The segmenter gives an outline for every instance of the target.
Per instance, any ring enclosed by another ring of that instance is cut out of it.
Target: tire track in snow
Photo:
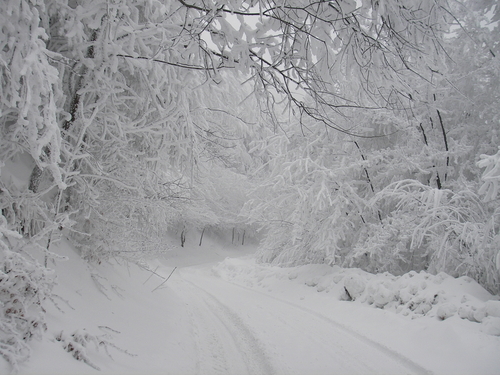
[[[196,365],[197,373],[201,375],[220,374],[245,374],[254,375],[275,374],[269,360],[258,341],[238,316],[230,310],[211,294],[183,277],[179,271],[180,280],[176,284],[176,289],[189,306],[188,310],[193,326],[193,333],[197,344],[198,358]]]
[[[354,337],[360,341],[378,350],[387,356],[402,364],[414,373],[421,374],[433,374],[433,372],[416,363],[403,355],[392,349],[363,335],[349,327],[318,312],[282,299],[272,296],[263,292],[253,290],[237,284],[229,283],[233,285],[248,291],[256,293],[298,309],[319,319],[332,326]]]
[[[280,329],[283,336],[283,330],[291,330],[295,332],[298,340],[308,338],[310,344],[314,343],[318,350],[326,355],[330,354],[338,360],[337,362],[332,361],[329,373],[333,370],[339,373],[390,373],[400,374],[404,373],[421,374],[431,374],[431,372],[397,352],[322,314],[315,311],[276,297],[219,279],[213,279],[209,276],[192,273],[189,282],[209,296],[233,316],[243,323],[242,319],[227,306],[206,289],[209,285],[209,289],[225,298],[223,288],[225,284],[258,296],[257,300],[261,300],[261,306],[253,313],[261,314],[261,319],[271,319],[275,321],[275,329]],[[278,373],[287,373],[294,372],[292,367],[286,367],[286,360],[282,357],[282,366]],[[332,337],[342,336],[329,348],[325,348],[325,343],[332,342]],[[251,325],[256,333],[255,325],[259,322],[254,318],[250,325],[247,319],[246,326]],[[307,354],[321,361],[320,355],[311,351]],[[284,312],[283,320],[276,315],[280,310]],[[309,323],[316,320],[315,324],[307,324],[307,329],[303,329],[304,322]],[[268,346],[268,352],[273,352],[273,347]],[[283,354],[278,350],[273,357]],[[263,344],[268,344],[267,339],[262,339]],[[249,300],[256,300],[255,296]],[[299,351],[303,349],[291,348]],[[210,283],[219,284],[210,286]],[[256,336],[250,333],[251,338]],[[266,338],[273,339],[272,335]],[[286,313],[288,309],[292,313]],[[197,278],[197,282],[192,281]],[[277,307],[276,311],[271,311]],[[381,362],[385,362],[381,367]],[[287,308],[283,309],[284,304]],[[383,357],[384,361],[379,360]]]

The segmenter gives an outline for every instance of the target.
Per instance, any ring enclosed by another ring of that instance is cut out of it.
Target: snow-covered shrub
[[[481,155],[481,160],[476,164],[481,168],[485,168],[482,175],[481,179],[483,183],[478,192],[483,198],[485,202],[490,202],[495,208],[494,201],[498,201],[497,197],[500,183],[500,145],[499,150],[495,155]],[[496,255],[494,263],[496,267],[497,273],[500,273],[500,230],[497,230],[493,243],[496,248]],[[494,228],[496,218],[500,215],[500,206],[497,204],[492,216],[490,225]]]
[[[149,199],[139,198],[125,191],[120,194],[102,189],[99,195],[99,202],[95,202],[95,208],[89,210],[87,217],[77,216],[77,222],[70,234],[70,239],[82,258],[91,263],[100,263],[111,258],[120,258],[135,262],[146,256],[158,256],[164,251],[169,249],[170,245],[166,228],[172,214],[172,210],[167,203]],[[92,204],[88,199],[83,205]]]
[[[481,160],[476,164],[481,168],[485,168],[481,178],[483,184],[479,190],[479,194],[484,196],[484,201],[489,201],[494,200],[497,196],[500,186],[500,146],[499,151],[494,155],[480,155]]]
[[[364,278],[356,274],[352,274],[344,278],[344,288],[348,298],[348,300],[354,300],[358,298],[364,291],[366,286],[366,282]]]
[[[395,291],[391,287],[391,281],[375,281],[368,283],[367,288],[366,287],[367,302],[374,305],[379,308],[382,308],[391,302],[397,299]]]
[[[444,303],[438,307],[436,314],[439,319],[444,320],[452,316],[457,312],[457,308],[454,304],[450,303]]]
[[[120,352],[133,357],[134,355],[125,350],[120,348],[110,341],[112,337],[111,333],[120,333],[108,327],[100,327],[104,331],[108,332],[100,335],[91,334],[84,329],[75,330],[72,334],[68,334],[62,331],[54,338],[61,343],[64,349],[73,356],[76,360],[81,361],[100,372],[100,369],[89,357],[88,353],[92,347],[97,351],[102,347],[107,355],[112,358],[111,354],[109,352],[109,348],[111,347]]]
[[[43,267],[35,260],[29,259],[16,252],[12,251],[9,238],[14,239],[21,239],[20,235],[16,232],[11,231],[6,228],[6,219],[0,215],[0,354],[16,369],[19,364],[27,360],[30,355],[29,341],[34,338],[39,338],[46,329],[44,304],[44,300],[52,298],[52,290],[55,284],[55,277],[51,271]]]
[[[10,228],[20,233],[24,236],[35,240],[47,234],[53,227],[53,216],[49,214],[51,208],[51,204],[44,201],[36,194],[28,190],[20,190],[11,184],[7,184],[0,180],[0,189],[2,189],[2,193],[0,197],[0,206]]]
[[[369,223],[350,257],[350,264],[355,266],[366,262],[364,258],[369,257],[367,270],[373,272],[388,271],[397,274],[402,274],[411,270],[427,270],[433,273],[446,272],[453,276],[470,276],[493,292],[497,292],[499,287],[499,275],[495,262],[498,252],[496,246],[498,225],[489,213],[488,209],[475,193],[469,190],[456,191],[433,188],[415,180],[403,180],[391,184],[374,196],[370,203],[374,210],[385,212],[385,217],[379,222]]]

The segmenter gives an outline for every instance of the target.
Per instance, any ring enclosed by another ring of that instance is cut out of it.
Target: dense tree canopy
[[[305,120],[296,117],[288,123],[282,136],[275,137],[272,142],[261,142],[258,152],[275,156],[268,163],[269,170],[262,175],[265,183],[259,186],[245,209],[253,220],[265,223],[269,231],[261,246],[260,259],[278,264],[295,264],[307,262],[322,262],[361,267],[374,272],[388,271],[398,273],[423,269],[435,272],[444,271],[454,275],[470,275],[494,292],[499,288],[498,215],[498,202],[494,180],[498,181],[498,165],[494,160],[498,145],[498,81],[498,26],[493,27],[484,15],[492,9],[492,4],[467,3],[449,10],[455,17],[448,22],[448,33],[433,42],[440,44],[436,54],[427,51],[423,57],[440,61],[429,72],[427,79],[416,71],[398,72],[411,90],[398,96],[399,106],[389,106],[375,110],[364,107],[330,114],[333,119],[349,132],[335,132],[323,122],[319,128],[316,119]]]
[[[0,204],[6,227],[45,250],[50,259],[50,241],[66,231],[88,259],[99,260],[114,255],[139,256],[165,248],[165,233],[208,228],[218,231],[259,226],[264,232],[260,259],[282,264],[325,262],[400,273],[414,268],[470,275],[495,292],[499,287],[499,216],[498,205],[499,83],[498,6],[492,1],[449,2],[438,0],[403,2],[396,0],[277,1],[117,0],[7,0],[0,12],[1,131],[0,148]]]

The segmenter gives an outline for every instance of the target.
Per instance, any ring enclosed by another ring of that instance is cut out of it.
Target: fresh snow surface
[[[68,257],[68,261],[55,264],[59,280],[57,289],[59,310],[47,303],[48,330],[41,341],[33,341],[32,359],[20,367],[20,374],[230,374],[422,374],[500,374],[500,302],[469,278],[454,279],[444,274],[436,275],[411,273],[397,278],[389,274],[371,275],[357,269],[348,270],[322,265],[314,265],[286,268],[257,264],[251,254],[255,246],[228,246],[207,238],[200,248],[194,239],[183,248],[178,247],[168,252],[164,259],[149,261],[141,267],[115,261],[90,267],[62,240],[55,252]],[[79,357],[87,362],[75,360],[65,348],[69,346],[78,349]],[[0,375],[9,373],[7,364],[0,361]],[[174,267],[178,267],[165,284]]]

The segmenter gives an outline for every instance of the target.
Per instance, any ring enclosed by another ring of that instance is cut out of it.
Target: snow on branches
[[[99,326],[100,329],[106,333],[98,335],[90,333],[84,329],[79,329],[70,334],[62,331],[54,338],[61,343],[64,350],[73,356],[76,360],[81,361],[98,371],[102,370],[90,359],[89,353],[92,347],[98,352],[100,347],[103,347],[106,354],[113,360],[108,348],[113,348],[122,353],[131,356],[136,356],[119,347],[109,340],[112,340],[112,335],[120,332],[105,326]]]
[[[22,238],[19,234],[7,229],[5,217],[0,216],[0,354],[16,370],[17,366],[29,358],[31,352],[28,342],[34,338],[40,338],[42,333],[47,329],[43,304],[46,299],[52,299],[52,290],[55,284],[55,277],[53,272],[43,267],[37,262],[13,251],[10,245],[10,240]]]
[[[484,200],[488,202],[497,198],[498,193],[500,181],[500,145],[499,150],[495,155],[480,155],[481,160],[476,164],[481,168],[485,168],[482,175],[481,179],[483,183],[478,193],[484,196]]]
[[[59,55],[47,49],[46,42],[49,37],[43,23],[48,21],[44,2],[8,0],[2,6],[0,13],[0,64],[1,79],[0,119],[2,126],[0,145],[0,158],[8,158],[21,151],[27,151],[41,168],[47,168],[51,173],[57,185],[61,188],[65,187],[58,164],[60,160],[61,141],[59,119],[62,113],[61,107],[63,96],[59,72],[50,62]]]

